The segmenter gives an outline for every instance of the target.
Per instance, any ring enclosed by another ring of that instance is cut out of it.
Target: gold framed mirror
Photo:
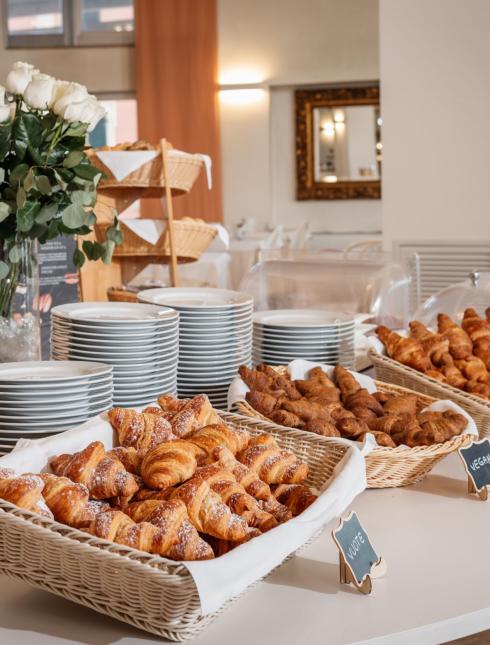
[[[379,199],[381,195],[381,169],[382,155],[380,102],[379,84],[371,84],[367,86],[357,86],[316,89],[299,89],[295,91],[297,200],[352,199]]]

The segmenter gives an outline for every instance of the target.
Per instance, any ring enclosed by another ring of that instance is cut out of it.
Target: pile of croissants
[[[368,432],[374,435],[378,445],[391,448],[402,444],[412,447],[442,443],[463,432],[468,424],[466,417],[452,410],[440,411],[418,411],[418,397],[414,394],[398,395],[380,392],[370,393],[358,383],[355,377],[343,366],[335,366],[332,381],[319,366],[311,369],[306,380],[291,380],[288,374],[281,374],[268,365],[259,365],[253,370],[243,365],[239,369],[240,376],[250,390],[245,394],[248,404],[262,415],[281,425],[305,430],[329,437],[343,437],[359,441],[363,440]]]
[[[180,401],[169,394],[158,398],[159,407],[149,407],[141,413],[131,409],[115,408],[108,413],[109,419],[119,438],[120,445],[107,452],[101,442],[95,440],[78,453],[58,455],[50,460],[51,473],[16,475],[12,470],[0,467],[0,498],[103,539],[175,560],[206,560],[220,555],[301,513],[316,499],[316,495],[303,483],[308,474],[308,467],[291,452],[280,449],[272,435],[265,434],[252,437],[246,430],[225,425],[213,409],[205,394]]]
[[[482,319],[473,308],[465,309],[460,327],[444,312],[437,315],[438,329],[437,333],[430,330],[418,321],[409,322],[409,337],[404,337],[383,326],[377,328],[376,333],[385,346],[388,356],[400,363],[415,369],[439,381],[485,399],[490,399],[490,306],[486,311],[486,319]]]

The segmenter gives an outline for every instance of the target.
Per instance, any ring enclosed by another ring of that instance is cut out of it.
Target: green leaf
[[[73,122],[69,127],[63,134],[63,138],[68,137],[79,137],[84,136],[86,132],[89,125],[81,122]]]
[[[123,235],[119,228],[115,227],[109,227],[106,232],[106,236],[107,240],[112,241],[117,246],[121,244],[123,240]]]
[[[28,192],[36,186],[34,175],[34,174],[31,168],[25,177],[23,182],[23,186],[25,191]]]
[[[85,212],[83,208],[75,204],[72,204],[63,211],[62,216],[62,221],[65,226],[70,229],[77,229],[81,227],[85,222]]]
[[[28,233],[28,237],[31,239],[39,239],[43,237],[47,232],[48,231],[48,227],[46,224],[42,224],[34,223],[32,227]]]
[[[0,161],[3,161],[10,149],[11,141],[11,123],[5,123],[0,125]]]
[[[19,209],[23,208],[26,200],[26,194],[24,189],[23,188],[19,188],[17,192],[16,199],[17,208]]]
[[[105,249],[103,245],[97,242],[93,242],[88,240],[83,240],[82,247],[84,252],[86,256],[89,260],[94,261],[98,260],[103,257],[105,253]]]
[[[73,261],[74,265],[78,268],[82,267],[85,261],[85,257],[84,253],[77,248],[74,252],[73,255]]]
[[[40,209],[40,203],[36,201],[26,201],[25,206],[17,211],[17,229],[22,232],[27,232],[31,230],[35,222],[36,216]]]
[[[0,222],[4,221],[9,215],[10,213],[10,208],[8,204],[4,202],[0,202]]]
[[[25,177],[29,170],[29,166],[25,163],[21,163],[14,168],[10,174],[10,185],[13,186],[22,181],[24,177]]]
[[[41,194],[45,195],[49,195],[52,191],[51,186],[49,179],[46,175],[40,175],[36,177],[36,184],[37,188]]]
[[[21,161],[26,157],[27,150],[36,161],[39,157],[39,151],[42,140],[42,124],[40,119],[35,113],[19,112],[14,119],[12,129],[12,136],[15,152]]]
[[[83,179],[93,182],[96,176],[100,174],[100,170],[96,168],[89,163],[81,164],[74,167],[73,170],[77,176]]]
[[[112,257],[115,247],[116,246],[114,242],[110,240],[107,240],[104,244],[104,254],[102,258],[103,262],[107,265],[111,263],[112,261]]]
[[[43,206],[38,213],[36,217],[36,223],[43,224],[48,222],[57,214],[58,208],[58,203],[51,203]]]
[[[8,275],[10,270],[9,266],[4,262],[0,260],[0,280],[1,280],[5,279]]]
[[[75,190],[71,193],[70,198],[73,203],[82,206],[94,206],[96,199],[96,193],[92,191]]]
[[[63,166],[66,168],[74,168],[79,165],[85,156],[84,152],[79,150],[72,150],[63,161]]]
[[[8,257],[11,263],[17,263],[20,261],[21,257],[21,252],[20,248],[16,245],[14,245],[9,251]]]

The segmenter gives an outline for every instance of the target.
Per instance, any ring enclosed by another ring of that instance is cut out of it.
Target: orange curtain
[[[190,194],[174,199],[174,214],[178,217],[186,216],[199,217],[208,221],[222,221],[221,164],[217,93],[217,15],[216,0],[135,0],[136,77],[139,138],[155,143],[164,136],[175,148],[193,153],[204,153],[211,156],[213,164],[213,188],[209,192],[204,171],[200,175]],[[161,217],[161,204],[156,200],[142,200],[142,212],[145,217]]]

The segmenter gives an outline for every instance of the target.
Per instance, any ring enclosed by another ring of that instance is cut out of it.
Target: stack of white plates
[[[179,316],[176,311],[152,305],[117,302],[96,302],[61,305],[52,309],[51,357],[57,360],[96,360],[112,365],[114,372],[114,405],[128,407],[144,405],[153,402],[157,396],[167,392],[175,394],[177,389],[178,333]]]
[[[178,394],[183,397],[190,397],[200,393],[206,393],[215,407],[226,407],[227,390],[241,363],[251,366],[253,298],[241,293],[228,290],[209,288],[163,288],[140,291],[137,298],[143,302],[164,305],[175,309],[180,313],[179,341]]]
[[[333,364],[341,364],[347,367],[353,367],[354,357],[354,333],[355,323],[353,316],[325,310],[297,310],[289,309],[255,312],[253,319],[253,358],[255,364],[262,363],[273,365],[283,365],[300,358],[312,361]]]
[[[113,387],[111,366],[93,362],[73,362],[38,361],[0,364],[0,453],[4,454],[11,451],[19,439],[36,439],[56,434],[77,425],[102,412],[111,408]]]

